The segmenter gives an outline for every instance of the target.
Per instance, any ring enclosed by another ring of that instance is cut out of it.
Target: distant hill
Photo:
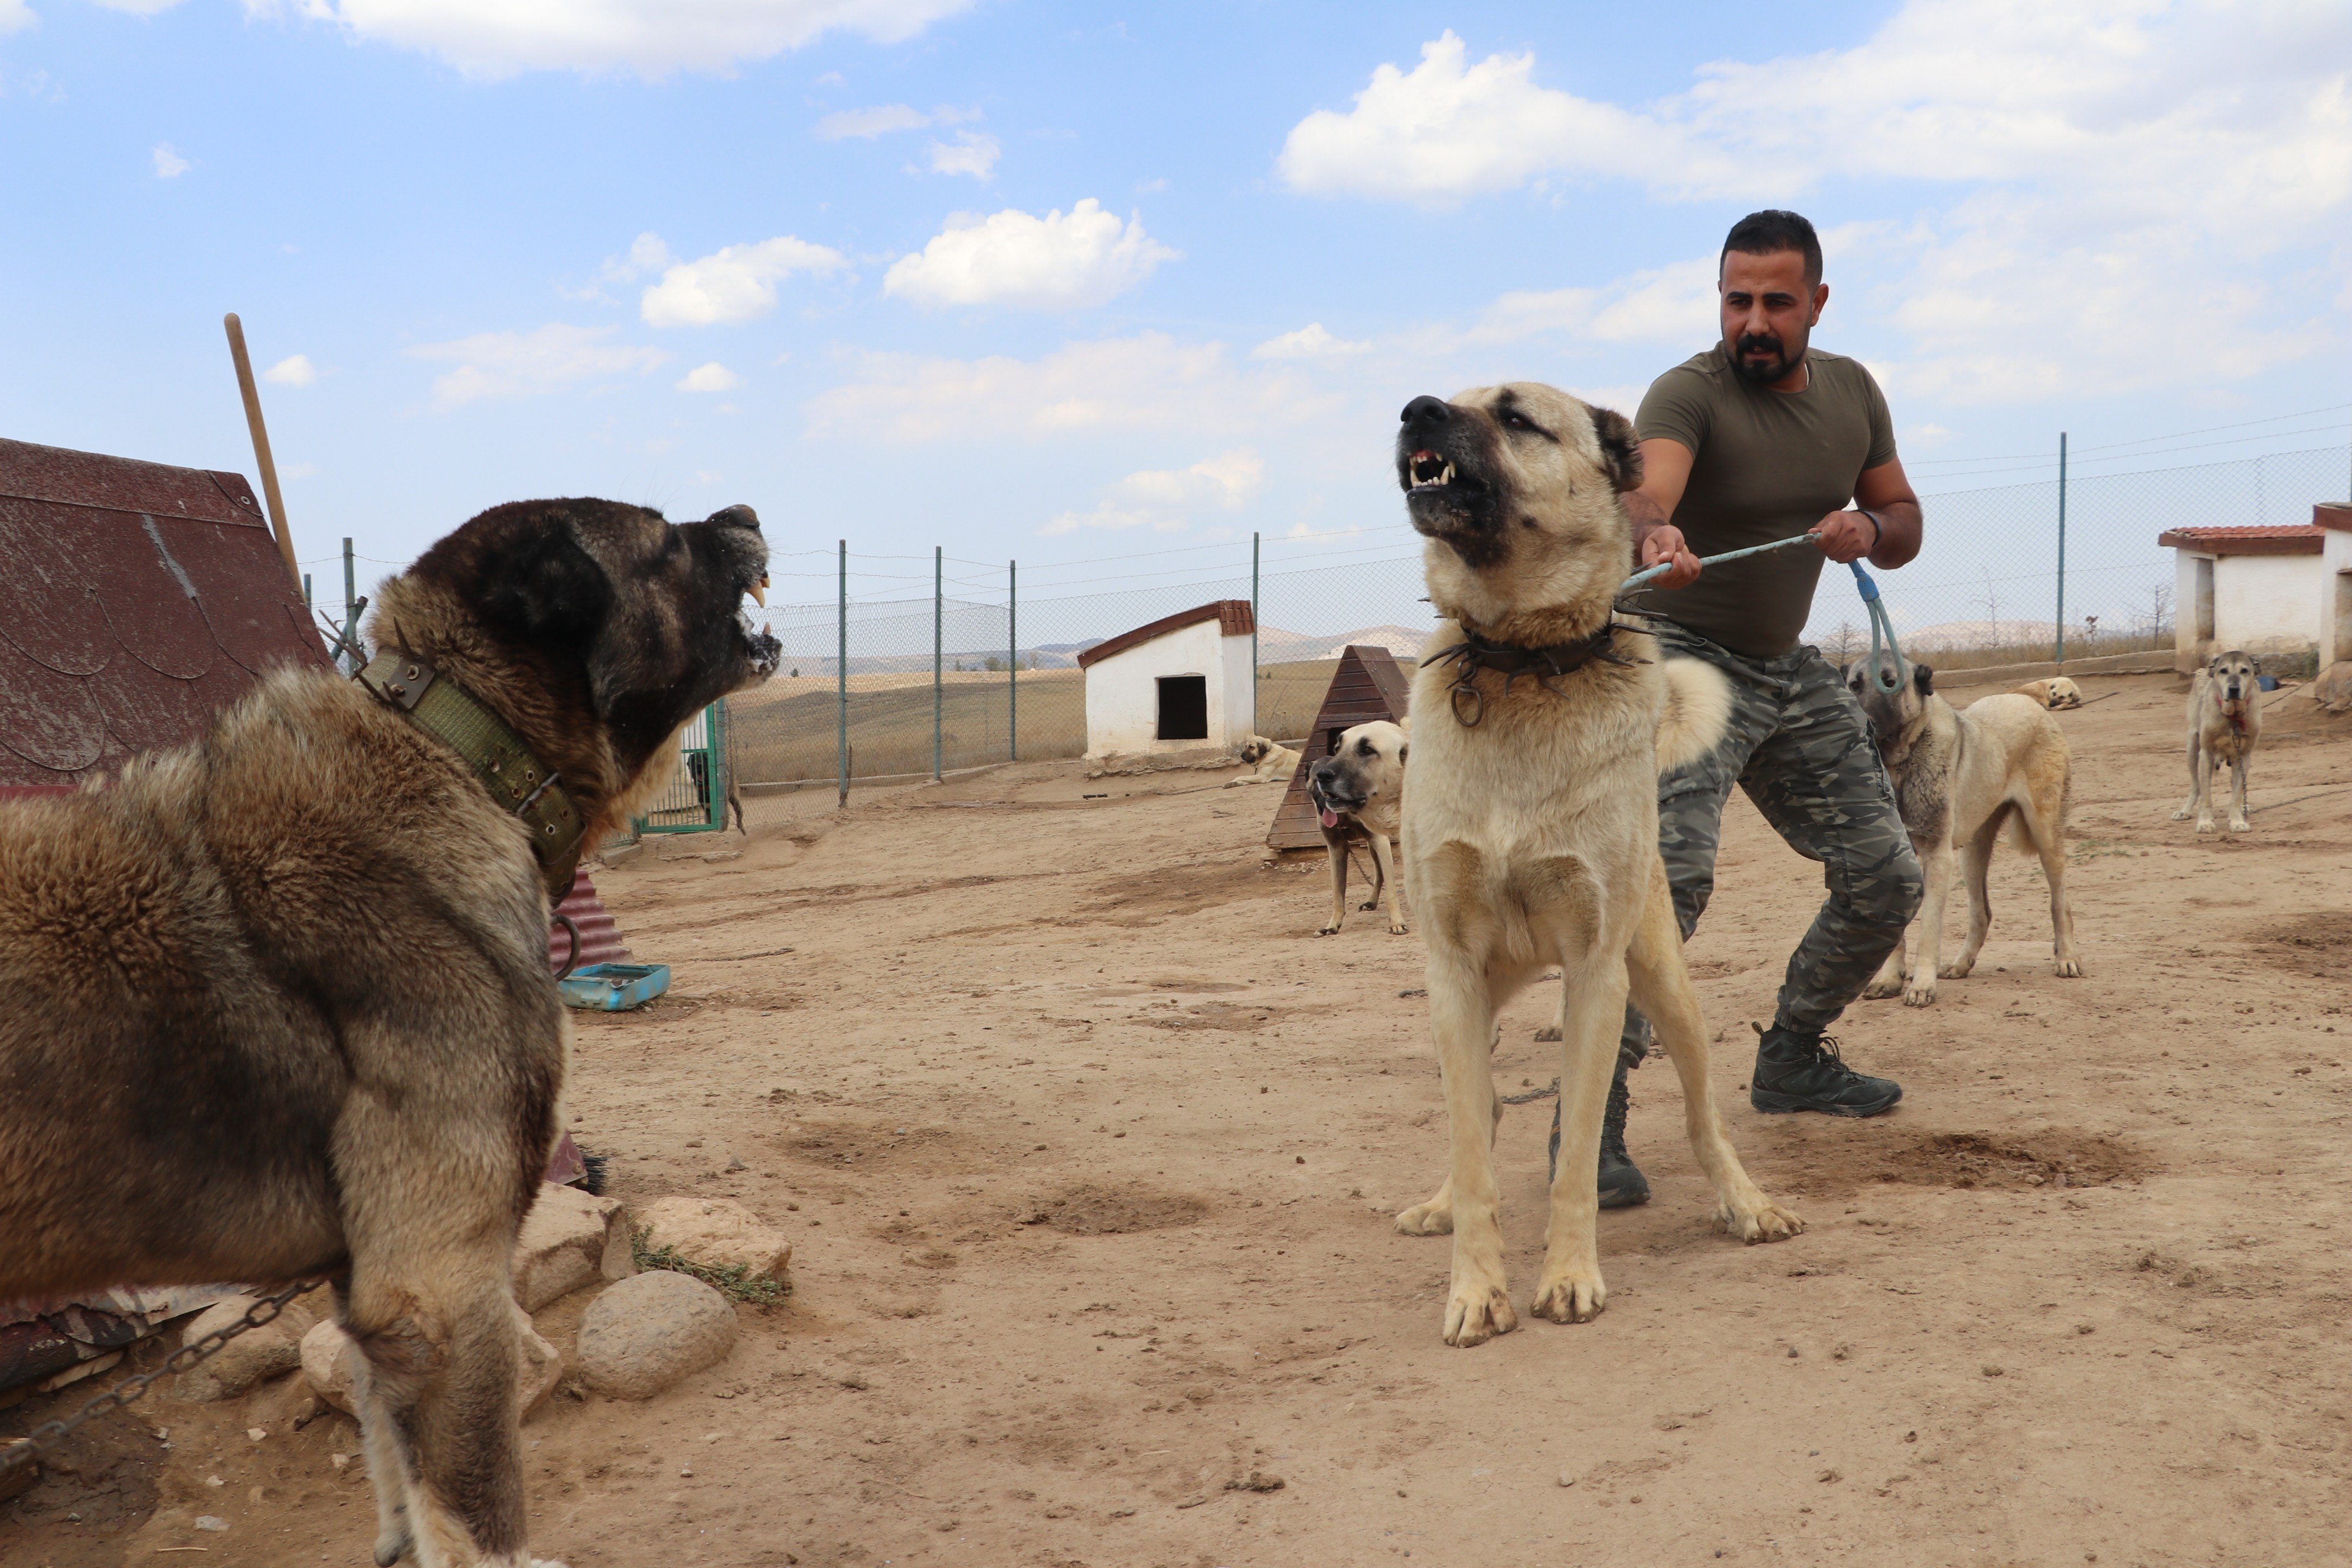
[[[1383,647],[1398,658],[1416,658],[1429,631],[1386,623],[1341,633],[1307,634],[1265,626],[1259,630],[1259,656],[1262,662],[1298,662],[1338,658],[1348,645]]]

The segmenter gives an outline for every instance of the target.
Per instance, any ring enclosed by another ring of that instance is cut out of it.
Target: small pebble
[[[207,1477],[205,1485],[215,1488],[222,1487],[226,1484],[222,1479],[216,1475]]]
[[[247,1428],[247,1435],[249,1439],[257,1442],[265,1439],[268,1435],[268,1430],[258,1427]]]
[[[1989,1377],[1999,1377],[2004,1375],[2004,1369],[1997,1365],[1986,1364],[1981,1368],[1982,1375]]]
[[[680,1468],[679,1477],[689,1479],[695,1474],[690,1466]]]
[[[1557,1484],[1562,1488],[1570,1488],[1578,1484],[1575,1477],[1564,1471],[1559,1474],[1557,1478]]]
[[[337,1471],[345,1468],[351,1461],[352,1456],[347,1454],[338,1452],[330,1454],[331,1463]]]
[[[194,1528],[200,1531],[218,1532],[226,1531],[229,1528],[228,1521],[217,1516],[205,1515],[197,1518],[194,1522]]]

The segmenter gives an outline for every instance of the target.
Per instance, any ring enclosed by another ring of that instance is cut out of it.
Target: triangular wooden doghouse
[[[1343,652],[1302,753],[1302,762],[1292,776],[1265,842],[1276,851],[1322,847],[1324,843],[1316,810],[1307,792],[1307,773],[1315,763],[1330,755],[1338,736],[1354,725],[1378,720],[1402,721],[1409,712],[1409,680],[1389,650],[1382,647],[1349,645]]]

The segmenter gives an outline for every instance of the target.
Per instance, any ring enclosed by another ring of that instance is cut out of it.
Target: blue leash
[[[1870,619],[1871,632],[1870,670],[1873,682],[1881,692],[1891,693],[1900,690],[1909,679],[1889,616],[1884,605],[1876,584],[1857,562],[1850,563]],[[1886,658],[1881,658],[1882,636]]]

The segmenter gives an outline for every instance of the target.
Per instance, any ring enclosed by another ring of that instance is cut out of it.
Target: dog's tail
[[[1662,774],[1700,760],[1719,745],[1728,726],[1733,695],[1727,678],[1714,665],[1690,658],[1667,658],[1661,664],[1668,695],[1656,731],[1658,771]]]

